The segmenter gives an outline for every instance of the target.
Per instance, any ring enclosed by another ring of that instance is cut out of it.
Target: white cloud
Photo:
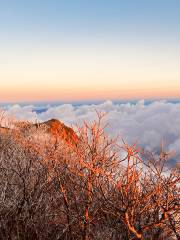
[[[33,110],[34,106],[25,106],[15,105],[7,107],[7,112],[12,115],[17,117],[18,120],[43,121],[53,118],[56,118],[62,121],[66,124],[72,126],[76,124],[81,124],[85,121],[91,121],[96,119],[96,110],[107,113],[105,120],[109,123],[107,130],[111,136],[115,136],[118,134],[123,138],[130,143],[136,142],[150,150],[158,150],[162,140],[167,144],[169,150],[175,150],[179,156],[180,154],[180,103],[172,103],[164,101],[155,101],[149,104],[145,104],[143,100],[134,104],[130,103],[118,104],[108,101],[98,104],[74,106],[70,104],[66,104],[52,107],[50,105],[46,111],[38,114]]]

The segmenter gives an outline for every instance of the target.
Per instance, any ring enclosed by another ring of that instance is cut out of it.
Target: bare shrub
[[[180,239],[179,232],[179,175],[178,168],[167,168],[168,153],[162,152],[158,157],[151,154],[145,154],[135,145],[131,146],[125,143],[121,146],[117,144],[116,139],[110,139],[106,134],[102,122],[103,114],[98,114],[98,121],[89,124],[85,123],[83,127],[78,128],[78,143],[74,146],[66,144],[59,139],[45,136],[43,129],[34,129],[32,133],[22,134],[20,123],[16,124],[16,130],[0,134],[0,239],[18,240],[51,239],[55,240],[66,239],[153,239]],[[29,126],[29,123],[24,123],[22,127]]]

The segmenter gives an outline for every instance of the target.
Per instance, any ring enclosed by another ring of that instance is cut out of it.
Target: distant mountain
[[[44,126],[46,130],[46,132],[50,133],[51,135],[55,137],[60,138],[69,144],[71,144],[76,145],[78,141],[78,137],[76,133],[75,133],[73,129],[67,126],[63,123],[56,119],[52,119],[45,122],[32,125],[34,126],[37,127],[42,127]]]
[[[25,122],[17,122],[15,129],[8,128],[6,127],[1,127],[0,125],[0,134],[13,133],[13,132],[20,131],[23,135],[27,136],[39,131],[39,130],[44,132],[50,134],[50,136],[60,139],[66,142],[67,144],[75,146],[78,142],[78,137],[74,130],[63,123],[56,119],[52,119],[45,122],[32,124],[33,123]]]

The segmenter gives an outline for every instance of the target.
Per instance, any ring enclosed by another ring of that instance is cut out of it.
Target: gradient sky
[[[29,1],[21,0],[0,0],[0,102],[4,101],[61,100],[66,101],[96,99],[170,98],[180,98],[180,0],[174,0],[49,0],[33,0]]]

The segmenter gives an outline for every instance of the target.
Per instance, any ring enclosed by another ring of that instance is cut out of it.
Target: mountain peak
[[[47,133],[48,132],[53,136],[59,138],[60,138],[70,144],[77,144],[78,140],[78,136],[77,135],[72,128],[67,126],[63,123],[56,119],[51,119],[47,121],[40,124],[40,125],[44,125],[47,129]]]
[[[64,141],[69,145],[74,146],[76,146],[78,142],[78,137],[74,130],[70,127],[66,126],[65,124],[60,121],[56,119],[50,119],[50,120],[40,123],[35,123],[35,124],[27,122],[18,122],[14,125],[18,128],[14,129],[12,129],[0,126],[0,134],[10,133],[11,130],[11,133],[15,132],[19,130],[24,136],[30,135],[37,131],[37,130],[42,128],[44,132],[50,134],[50,136],[60,139]]]

